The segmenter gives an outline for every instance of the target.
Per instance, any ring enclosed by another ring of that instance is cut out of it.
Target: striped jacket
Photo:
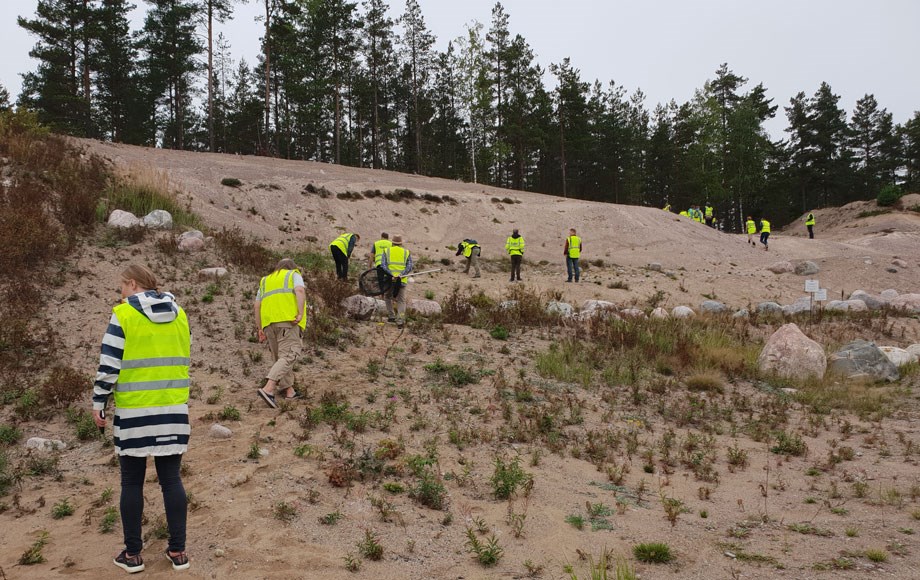
[[[138,457],[175,455],[185,453],[190,433],[187,404],[154,407],[128,408],[116,408],[114,420],[114,444],[118,454]],[[124,331],[117,315],[113,313],[102,341],[100,360],[94,385],[93,410],[104,410],[111,394],[117,387],[126,341]],[[152,322],[159,324],[170,323],[178,317],[178,307],[172,294],[150,290],[127,297],[126,302]]]

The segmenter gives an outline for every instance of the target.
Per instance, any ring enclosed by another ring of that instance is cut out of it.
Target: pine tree
[[[576,197],[583,197],[597,189],[588,184],[588,159],[590,143],[588,103],[589,84],[581,80],[580,71],[572,66],[569,58],[564,58],[561,64],[550,64],[550,70],[557,80],[555,98],[558,135],[557,139],[559,160],[559,183],[562,195],[567,198],[570,193]]]
[[[367,79],[370,91],[370,151],[371,167],[376,168],[388,167],[392,156],[391,152],[392,112],[392,87],[397,70],[397,65],[394,44],[393,21],[387,17],[388,5],[382,0],[366,0],[362,44],[362,49],[368,72]]]
[[[903,154],[905,170],[904,189],[909,192],[920,192],[920,111],[915,111],[913,117],[906,122],[899,132],[903,149]]]
[[[813,155],[810,167],[814,177],[815,186],[820,194],[823,205],[841,205],[856,199],[850,191],[852,180],[852,156],[847,146],[849,135],[845,112],[838,106],[839,96],[834,94],[829,84],[823,82],[809,104],[808,118],[812,127],[811,134],[813,138]]]
[[[140,144],[145,143],[144,134],[150,132],[149,124],[152,118],[153,107],[146,107],[141,95],[139,73],[137,66],[138,50],[130,29],[129,17],[132,7],[127,0],[103,0],[97,15],[98,44],[94,55],[96,96],[98,115],[98,125],[102,134],[113,141]]]
[[[9,91],[0,83],[0,112],[8,111],[10,108]]]
[[[232,17],[233,6],[235,2],[247,0],[199,0],[198,13],[204,13],[207,38],[207,53],[208,57],[207,72],[207,115],[208,151],[215,151],[215,142],[214,103],[215,99],[214,82],[215,77],[214,62],[215,51],[214,46],[213,29],[215,21],[219,23],[225,22]]]
[[[30,20],[19,16],[17,20],[19,26],[38,38],[29,55],[39,61],[38,70],[23,75],[23,87],[19,99],[21,105],[36,110],[40,121],[54,130],[76,135],[90,136],[95,133],[92,123],[89,90],[86,81],[89,69],[89,39],[91,32],[92,5],[86,0],[39,0],[36,7],[35,18]]]
[[[467,156],[463,137],[464,129],[458,106],[460,77],[455,67],[457,60],[453,43],[448,43],[447,50],[438,55],[437,59],[433,89],[434,118],[432,122],[432,146],[429,175],[453,179],[468,176],[467,165]]]
[[[432,65],[432,54],[431,50],[436,38],[431,34],[426,25],[419,4],[417,0],[407,0],[405,12],[400,19],[403,30],[401,41],[404,56],[405,72],[411,99],[411,109],[410,130],[413,156],[409,165],[416,173],[423,174],[425,167],[422,152],[423,134],[425,130],[423,110],[429,108],[428,98],[429,82]]]
[[[858,100],[850,122],[850,135],[849,145],[854,151],[858,160],[856,171],[859,178],[862,195],[868,198],[876,196],[880,188],[879,177],[879,152],[881,141],[880,125],[883,112],[879,110],[875,95],[867,94]]]

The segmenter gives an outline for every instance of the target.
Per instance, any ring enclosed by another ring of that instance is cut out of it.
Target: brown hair
[[[131,264],[120,273],[123,280],[134,280],[138,286],[144,290],[157,290],[158,286],[158,282],[155,274],[148,268],[144,265]]]
[[[282,258],[276,265],[274,271],[287,270],[294,270],[299,269],[293,259],[287,258]]]

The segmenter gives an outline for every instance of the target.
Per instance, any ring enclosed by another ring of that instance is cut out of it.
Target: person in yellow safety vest
[[[521,281],[520,273],[521,265],[525,248],[525,242],[523,237],[515,227],[511,236],[507,238],[505,247],[511,259],[511,282],[517,281]]]
[[[382,253],[385,248],[389,247],[393,244],[389,239],[388,233],[383,232],[380,239],[374,242],[371,247],[371,250],[368,256],[368,267],[376,267],[380,265]]]
[[[693,206],[694,215],[693,217],[694,221],[698,222],[699,223],[703,223],[703,215],[701,211],[698,206]]]
[[[330,244],[330,248],[335,264],[337,277],[341,280],[347,280],[348,276],[348,271],[349,259],[357,243],[360,239],[360,235],[353,233],[344,233],[339,236]]]
[[[688,211],[688,210],[684,210],[678,213],[681,216],[688,217],[689,219],[690,215]]]
[[[668,203],[667,202],[663,208],[662,207],[663,211],[670,212],[671,210],[671,205]]]
[[[580,273],[579,260],[583,247],[582,240],[576,234],[575,228],[569,229],[569,235],[565,241],[564,254],[566,257],[566,263],[568,278],[565,282],[573,282],[573,273],[576,284],[580,279]]]
[[[259,342],[263,342],[267,340],[274,363],[268,373],[265,386],[257,391],[270,407],[277,408],[275,400],[275,389],[280,386],[286,400],[293,400],[301,397],[293,387],[294,377],[293,367],[301,355],[303,347],[302,338],[306,323],[306,292],[302,275],[293,260],[286,258],[278,262],[273,272],[261,279],[254,305],[255,320]]]
[[[746,229],[748,237],[747,242],[756,248],[756,243],[753,241],[752,236],[757,233],[757,227],[756,223],[751,216],[747,216]]]
[[[770,226],[770,222],[765,218],[761,218],[760,229],[761,227],[760,241],[764,246],[765,251],[768,251],[768,239],[770,235],[771,230]]]
[[[462,254],[466,259],[466,267],[463,274],[468,274],[472,265],[475,272],[474,278],[480,278],[481,274],[479,264],[479,260],[481,253],[481,247],[476,240],[470,239],[465,239],[458,244],[458,248],[456,254],[458,256]]]
[[[394,235],[391,247],[384,249],[380,268],[388,274],[393,277],[393,288],[384,295],[386,308],[389,322],[396,322],[398,327],[402,327],[405,321],[407,282],[405,276],[412,272],[413,266],[412,258],[409,251],[402,247],[403,241],[401,235]],[[396,303],[396,311],[394,314],[393,305],[394,299]]]
[[[814,239],[814,232],[815,218],[813,210],[807,214],[804,221],[809,235],[809,239]]]
[[[186,546],[187,497],[181,478],[181,459],[187,450],[190,433],[188,410],[191,335],[187,316],[172,294],[159,291],[156,276],[145,266],[131,265],[121,272],[121,302],[114,308],[102,341],[100,360],[93,389],[92,414],[95,425],[104,431],[106,423],[104,412],[111,394],[115,402],[113,439],[120,466],[121,480],[120,500],[124,547],[112,562],[129,573],[144,571],[142,527],[144,500],[143,490],[148,456],[153,457],[163,498],[169,535],[167,555],[176,571],[190,568]]]
[[[709,227],[714,227],[714,210],[712,206],[706,204],[704,207],[704,213],[705,222]]]

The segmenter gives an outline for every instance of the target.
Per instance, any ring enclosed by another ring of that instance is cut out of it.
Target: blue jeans
[[[574,280],[578,282],[580,278],[579,258],[566,257],[566,262],[568,277],[568,281],[572,281],[574,271]]]
[[[130,555],[140,554],[143,547],[142,535],[143,491],[147,461],[147,457],[119,456],[121,471],[121,488],[120,507],[124,536],[125,548]],[[186,543],[187,497],[181,480],[180,469],[182,455],[175,455],[154,457],[156,470],[163,497],[169,535],[168,549],[173,552],[185,551]]]

